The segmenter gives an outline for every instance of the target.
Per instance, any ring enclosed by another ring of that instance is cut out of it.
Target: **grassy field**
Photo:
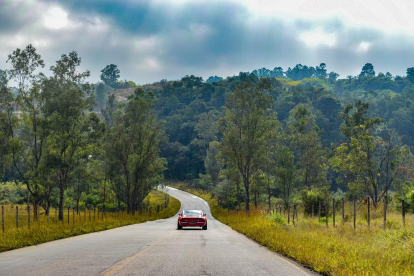
[[[165,194],[160,191],[153,190],[149,196],[151,211],[129,215],[125,213],[106,213],[102,219],[102,213],[95,213],[95,220],[92,212],[86,211],[86,217],[83,210],[79,215],[75,213],[75,220],[73,220],[73,214],[71,209],[68,224],[67,210],[65,210],[63,223],[56,220],[54,210],[50,213],[49,224],[46,217],[43,213],[40,217],[38,222],[31,221],[30,230],[28,226],[28,215],[26,206],[19,206],[19,228],[16,227],[15,212],[16,206],[5,206],[5,233],[0,227],[0,252],[37,244],[68,237],[99,231],[110,229],[127,225],[139,223],[173,216],[180,209],[180,202],[173,197],[169,197],[169,205],[160,209],[157,213],[157,207],[165,202]]]
[[[343,225],[341,216],[336,217],[336,228],[332,224],[332,216],[329,220],[329,226],[326,227],[326,219],[307,218],[299,211],[299,219],[297,223],[287,225],[287,217],[274,212],[270,213],[257,209],[253,210],[248,216],[244,211],[238,212],[228,211],[218,206],[216,200],[211,198],[209,194],[189,189],[185,190],[196,194],[209,202],[213,216],[217,219],[272,250],[291,258],[320,273],[328,275],[414,275],[414,216],[410,214],[406,216],[406,227],[402,226],[401,214],[395,211],[390,211],[388,215],[387,229],[383,229],[383,213],[381,208],[373,212],[371,219],[371,227],[368,229],[363,210],[359,209],[356,230],[353,229],[353,222],[350,216],[351,209],[349,205],[346,209],[346,220]],[[175,186],[179,188],[184,186]]]

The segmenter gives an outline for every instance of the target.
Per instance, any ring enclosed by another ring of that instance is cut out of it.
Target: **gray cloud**
[[[15,3],[8,1],[1,4],[0,13],[0,60],[6,60],[8,55],[17,47],[24,47],[30,43],[34,44],[45,60],[49,68],[61,55],[75,49],[83,59],[82,70],[90,69],[92,74],[91,81],[99,81],[100,70],[110,63],[116,63],[121,71],[121,78],[143,83],[153,82],[164,78],[171,79],[178,79],[187,74],[194,74],[206,78],[211,75],[219,75],[224,77],[263,67],[272,68],[280,66],[286,69],[300,63],[315,66],[322,62],[327,63],[328,69],[338,72],[344,77],[349,74],[357,74],[366,62],[373,63],[376,71],[389,71],[395,74],[403,75],[407,67],[414,66],[414,54],[411,50],[413,39],[406,34],[389,34],[377,29],[352,27],[340,18],[336,17],[320,20],[299,19],[290,21],[275,17],[261,17],[253,14],[244,6],[235,2],[198,1],[181,4],[146,0],[142,1],[106,1],[88,0],[57,1],[46,0]],[[49,29],[44,26],[44,17],[48,8],[58,5],[68,13],[69,26],[60,29]],[[307,45],[301,38],[301,34],[319,29],[325,33],[336,37],[336,44],[329,46],[322,44],[315,46]],[[370,43],[367,51],[357,50],[361,42]],[[7,68],[7,64],[0,63],[1,70]]]

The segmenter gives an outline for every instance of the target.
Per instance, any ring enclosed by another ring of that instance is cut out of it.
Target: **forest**
[[[164,181],[184,181],[191,187],[211,192],[223,208],[249,211],[252,205],[267,204],[270,210],[276,204],[302,203],[306,207],[310,202],[327,201],[334,197],[345,197],[350,199],[370,197],[375,207],[386,195],[389,201],[404,199],[409,210],[414,211],[413,165],[414,135],[414,68],[407,68],[407,76],[394,76],[389,72],[375,72],[373,63],[362,64],[360,75],[341,78],[334,72],[328,72],[325,62],[316,67],[299,64],[286,70],[277,66],[273,70],[262,68],[228,77],[211,76],[204,81],[202,77],[185,76],[180,80],[162,80],[153,84],[137,85],[133,81],[120,80],[121,73],[114,63],[102,69],[100,82],[92,84],[87,81],[91,72],[78,72],[81,59],[76,52],[62,55],[47,75],[38,73],[45,65],[40,55],[32,45],[19,49],[8,55],[9,70],[1,71],[0,94],[0,171],[4,182],[0,186],[0,204],[31,202],[35,211],[41,208],[47,212],[51,206],[58,207],[61,213],[67,205],[79,209],[88,207],[123,209],[133,212],[143,207],[149,191]]]

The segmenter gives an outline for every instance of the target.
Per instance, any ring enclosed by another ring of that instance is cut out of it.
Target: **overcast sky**
[[[173,80],[192,74],[206,78],[212,75],[225,77],[264,67],[271,69],[281,66],[284,70],[299,63],[314,66],[326,62],[328,71],[338,72],[341,78],[358,74],[365,63],[372,63],[376,72],[390,72],[394,75],[405,75],[406,67],[414,67],[414,2],[409,1],[359,0],[300,1],[262,0],[243,1],[223,0],[173,0],[74,0],[70,1],[56,0],[0,0],[0,69],[8,69],[7,55],[17,48],[22,48],[32,43],[45,60],[47,69],[59,59],[61,54],[76,50],[82,58],[82,70],[89,69],[91,73],[90,81],[97,82],[102,68],[111,63],[118,65],[122,79],[132,80],[139,84],[151,83],[163,79]]]

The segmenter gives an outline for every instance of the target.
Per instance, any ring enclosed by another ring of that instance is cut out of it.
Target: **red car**
[[[206,214],[205,214],[200,210],[184,210],[179,214],[177,226],[178,231],[184,227],[202,227],[203,230],[207,230],[207,221]]]

